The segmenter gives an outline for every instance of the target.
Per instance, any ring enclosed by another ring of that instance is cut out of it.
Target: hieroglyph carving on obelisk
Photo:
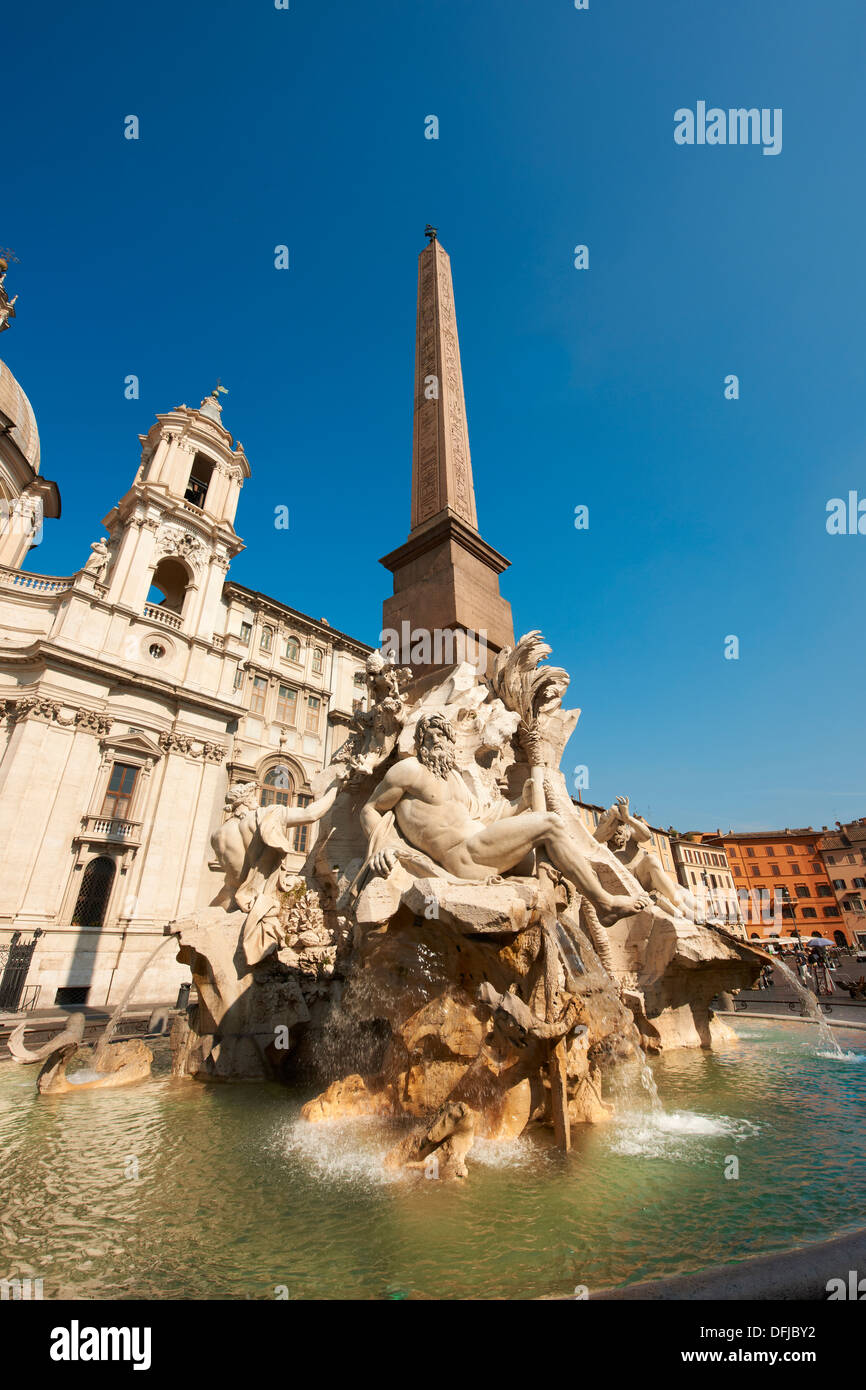
[[[477,520],[450,262],[448,254],[434,237],[420,254],[416,338],[412,508],[411,521],[412,532],[440,514],[453,514],[477,531]]]

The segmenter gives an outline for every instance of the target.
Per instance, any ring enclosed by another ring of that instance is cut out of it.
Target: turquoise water
[[[393,1132],[373,1121],[311,1126],[297,1118],[304,1096],[269,1085],[208,1087],[170,1079],[164,1047],[149,1082],[123,1090],[50,1098],[35,1094],[36,1068],[0,1063],[0,1277],[43,1277],[45,1298],[274,1298],[281,1285],[290,1298],[523,1298],[624,1283],[817,1241],[862,1226],[866,1179],[866,1034],[837,1032],[846,1060],[820,1055],[806,1026],[737,1019],[738,1042],[716,1053],[674,1052],[652,1063],[665,1112],[653,1115],[639,1085],[619,1100],[620,1116],[607,1127],[576,1127],[574,1150],[567,1158],[554,1149],[544,1131],[510,1146],[480,1145],[470,1155],[471,1178],[463,1184],[394,1179],[382,1172],[381,1157],[394,1142]]]

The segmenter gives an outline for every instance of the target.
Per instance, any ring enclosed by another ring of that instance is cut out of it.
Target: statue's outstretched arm
[[[260,821],[259,830],[262,839],[266,845],[287,851],[290,847],[284,833],[291,828],[318,822],[332,806],[340,789],[340,782],[335,782],[322,797],[305,807],[274,806],[266,810]]]

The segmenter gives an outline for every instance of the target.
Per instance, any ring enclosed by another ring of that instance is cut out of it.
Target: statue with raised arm
[[[390,756],[402,728],[407,706],[405,691],[412,678],[411,668],[400,668],[392,661],[387,660],[379,650],[375,650],[367,657],[365,677],[369,709],[356,711],[353,721],[353,730],[335,756],[334,763],[345,763],[353,776],[371,773]]]
[[[652,832],[645,819],[630,813],[628,796],[619,796],[609,809],[594,832],[595,838],[601,843],[606,843],[621,863],[627,867],[647,893],[653,893],[662,909],[678,913],[683,909],[684,890],[667,874],[653,849]]]
[[[226,885],[231,888],[236,906],[248,913],[268,880],[282,864],[284,856],[292,850],[288,832],[298,827],[317,823],[333,805],[340,787],[340,778],[336,777],[322,797],[305,807],[291,807],[279,804],[267,807],[255,805],[255,784],[242,784],[232,790],[238,798],[238,809],[244,813],[238,819],[238,811],[234,811],[235,825],[228,821],[212,838],[212,846],[226,875]]]
[[[516,868],[534,850],[543,848],[556,868],[599,910],[614,920],[649,906],[647,895],[613,895],[605,890],[588,859],[580,851],[558,812],[531,811],[532,791],[528,780],[519,800],[512,802],[503,798],[482,813],[455,767],[455,729],[441,712],[422,716],[415,729],[415,755],[398,761],[387,772],[361,810],[361,824],[368,840],[368,865],[372,872],[387,876],[397,859],[401,841],[390,832],[394,823],[405,840],[459,880],[488,881]]]

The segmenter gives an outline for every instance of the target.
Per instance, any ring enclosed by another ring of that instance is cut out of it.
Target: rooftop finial
[[[222,405],[220,399],[220,394],[227,394],[228,388],[223,387],[218,377],[216,387],[203,399],[199,408],[203,415],[219,424],[221,423]]]
[[[425,228],[425,235],[430,243],[431,243],[437,239],[437,228],[428,223]]]

